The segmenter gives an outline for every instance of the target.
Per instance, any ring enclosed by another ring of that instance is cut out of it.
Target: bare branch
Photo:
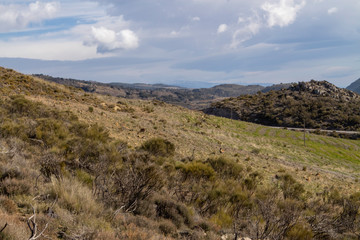
[[[0,234],[8,225],[8,223],[5,223],[4,227],[2,227],[2,229],[0,230]]]
[[[35,240],[39,238],[39,237],[43,235],[43,234],[47,228],[48,227],[48,223],[47,222],[43,230],[38,234],[37,233],[38,227],[37,229],[36,218],[36,211],[34,207],[32,205],[33,211],[33,215],[29,217],[29,219],[27,221],[28,228],[29,228],[31,232],[31,236],[30,236],[29,240]]]

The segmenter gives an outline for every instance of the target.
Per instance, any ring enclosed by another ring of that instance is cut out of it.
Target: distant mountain
[[[146,90],[165,89],[184,89],[184,88],[177,86],[168,85],[164,84],[154,84],[136,83],[132,84],[124,83],[110,83],[106,85],[108,85],[121,88],[137,89]]]
[[[110,83],[108,84],[91,81],[87,81],[71,79],[57,78],[40,74],[34,76],[36,76],[45,80],[83,89],[84,91],[133,99],[137,99],[150,100],[155,99],[169,103],[183,106],[192,109],[202,109],[208,107],[213,102],[228,97],[235,97],[246,94],[253,94],[264,89],[264,87],[259,85],[252,85],[246,86],[234,84],[223,84],[208,88],[191,89],[161,84],[148,84],[138,83],[134,84],[120,83]]]
[[[229,98],[212,104],[210,108],[203,110],[204,112],[209,114],[242,120],[267,125],[293,127],[303,127],[304,120],[307,128],[337,129],[356,130],[360,130],[360,96],[357,94],[348,90],[339,88],[329,82],[313,80],[309,82],[300,82],[296,84],[292,84],[289,88],[265,93],[260,93],[253,95],[245,95],[234,98]]]
[[[354,82],[347,87],[346,89],[350,90],[359,94],[360,94],[360,78]]]

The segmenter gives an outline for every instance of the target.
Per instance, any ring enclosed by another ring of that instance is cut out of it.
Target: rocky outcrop
[[[235,119],[273,126],[302,128],[305,122],[307,128],[316,128],[332,130],[341,130],[358,131],[360,128],[360,95],[346,89],[339,88],[332,84],[326,81],[312,81],[308,82],[301,82],[291,85],[289,88],[265,93],[259,93],[252,95],[246,95],[235,98],[230,98],[211,104],[210,107],[203,110],[205,113],[223,117]]]
[[[321,96],[334,98],[339,99],[341,99],[345,101],[349,101],[352,99],[359,99],[359,95],[349,90],[341,88],[339,88],[332,84],[326,81],[318,81],[312,80],[309,82],[300,82],[296,84],[292,84],[289,88],[289,90],[294,91],[296,91],[300,93],[303,92],[307,92],[312,94]]]

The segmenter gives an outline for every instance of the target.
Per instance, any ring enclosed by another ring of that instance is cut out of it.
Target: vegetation
[[[312,82],[293,84],[290,88],[253,95],[246,95],[228,99],[215,103],[209,108],[205,110],[206,113],[267,125],[274,126],[303,128],[304,124],[308,128],[312,128],[356,131],[360,129],[360,111],[358,107],[360,103],[360,96],[347,90],[337,88],[333,85],[325,81],[321,82],[311,81]]]
[[[354,178],[359,176],[360,142],[355,141],[310,135],[306,147],[300,145],[302,134],[213,117],[156,102],[120,102],[115,98],[115,104],[106,98],[99,100],[94,96],[87,96],[80,102],[65,99],[54,108],[52,95],[45,100],[34,93],[25,96],[15,94],[7,85],[2,90],[13,94],[0,97],[0,239],[24,239],[32,237],[60,239],[218,239],[222,237],[249,237],[253,239],[358,239],[360,235],[360,199],[358,185]],[[115,106],[126,106],[132,106],[133,112],[114,110]],[[146,112],[143,105],[155,108],[153,112]],[[73,111],[66,110],[65,105],[70,102]],[[161,109],[168,115],[164,122]],[[93,112],[88,112],[89,106],[94,107]],[[313,183],[309,177],[319,178]],[[105,105],[95,105],[107,100]]]

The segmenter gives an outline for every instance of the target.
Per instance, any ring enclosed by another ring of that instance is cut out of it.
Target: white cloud
[[[248,18],[246,21],[244,18],[243,22],[245,25],[234,32],[232,38],[232,42],[230,46],[232,48],[236,48],[242,43],[250,39],[259,32],[262,26],[262,25],[258,18]]]
[[[124,49],[129,50],[138,48],[139,44],[139,40],[137,35],[132,31],[128,29],[125,29],[118,32],[115,31],[102,26],[101,27],[97,27],[91,26],[91,34],[92,40],[85,45],[96,45],[98,53],[104,53],[113,51],[119,49]]]
[[[6,41],[0,41],[0,47],[1,57],[16,58],[43,59],[41,60],[83,60],[93,58],[97,58],[101,56],[96,52],[96,47],[84,46],[81,40],[71,40],[65,39],[33,41],[30,41],[26,39],[18,39],[20,40]]]
[[[59,9],[60,8],[60,4],[56,2],[50,2],[44,3],[37,1],[26,5],[15,4],[7,5],[0,5],[0,31],[5,31],[23,29],[34,23],[40,23],[44,20],[53,18]]]
[[[269,27],[279,26],[282,27],[288,26],[294,22],[297,16],[298,11],[302,9],[305,5],[306,4],[305,0],[303,0],[298,4],[293,0],[280,0],[279,2],[275,3],[266,2],[260,7],[268,14],[267,19],[267,23]]]
[[[217,30],[217,33],[223,33],[227,31],[228,27],[226,24],[223,24],[219,25],[219,26]]]
[[[200,17],[196,17],[198,16],[194,17],[193,16],[192,21],[200,21]]]
[[[329,15],[330,15],[334,14],[338,12],[338,9],[335,7],[331,7],[333,8],[328,9],[328,11],[327,11]]]

